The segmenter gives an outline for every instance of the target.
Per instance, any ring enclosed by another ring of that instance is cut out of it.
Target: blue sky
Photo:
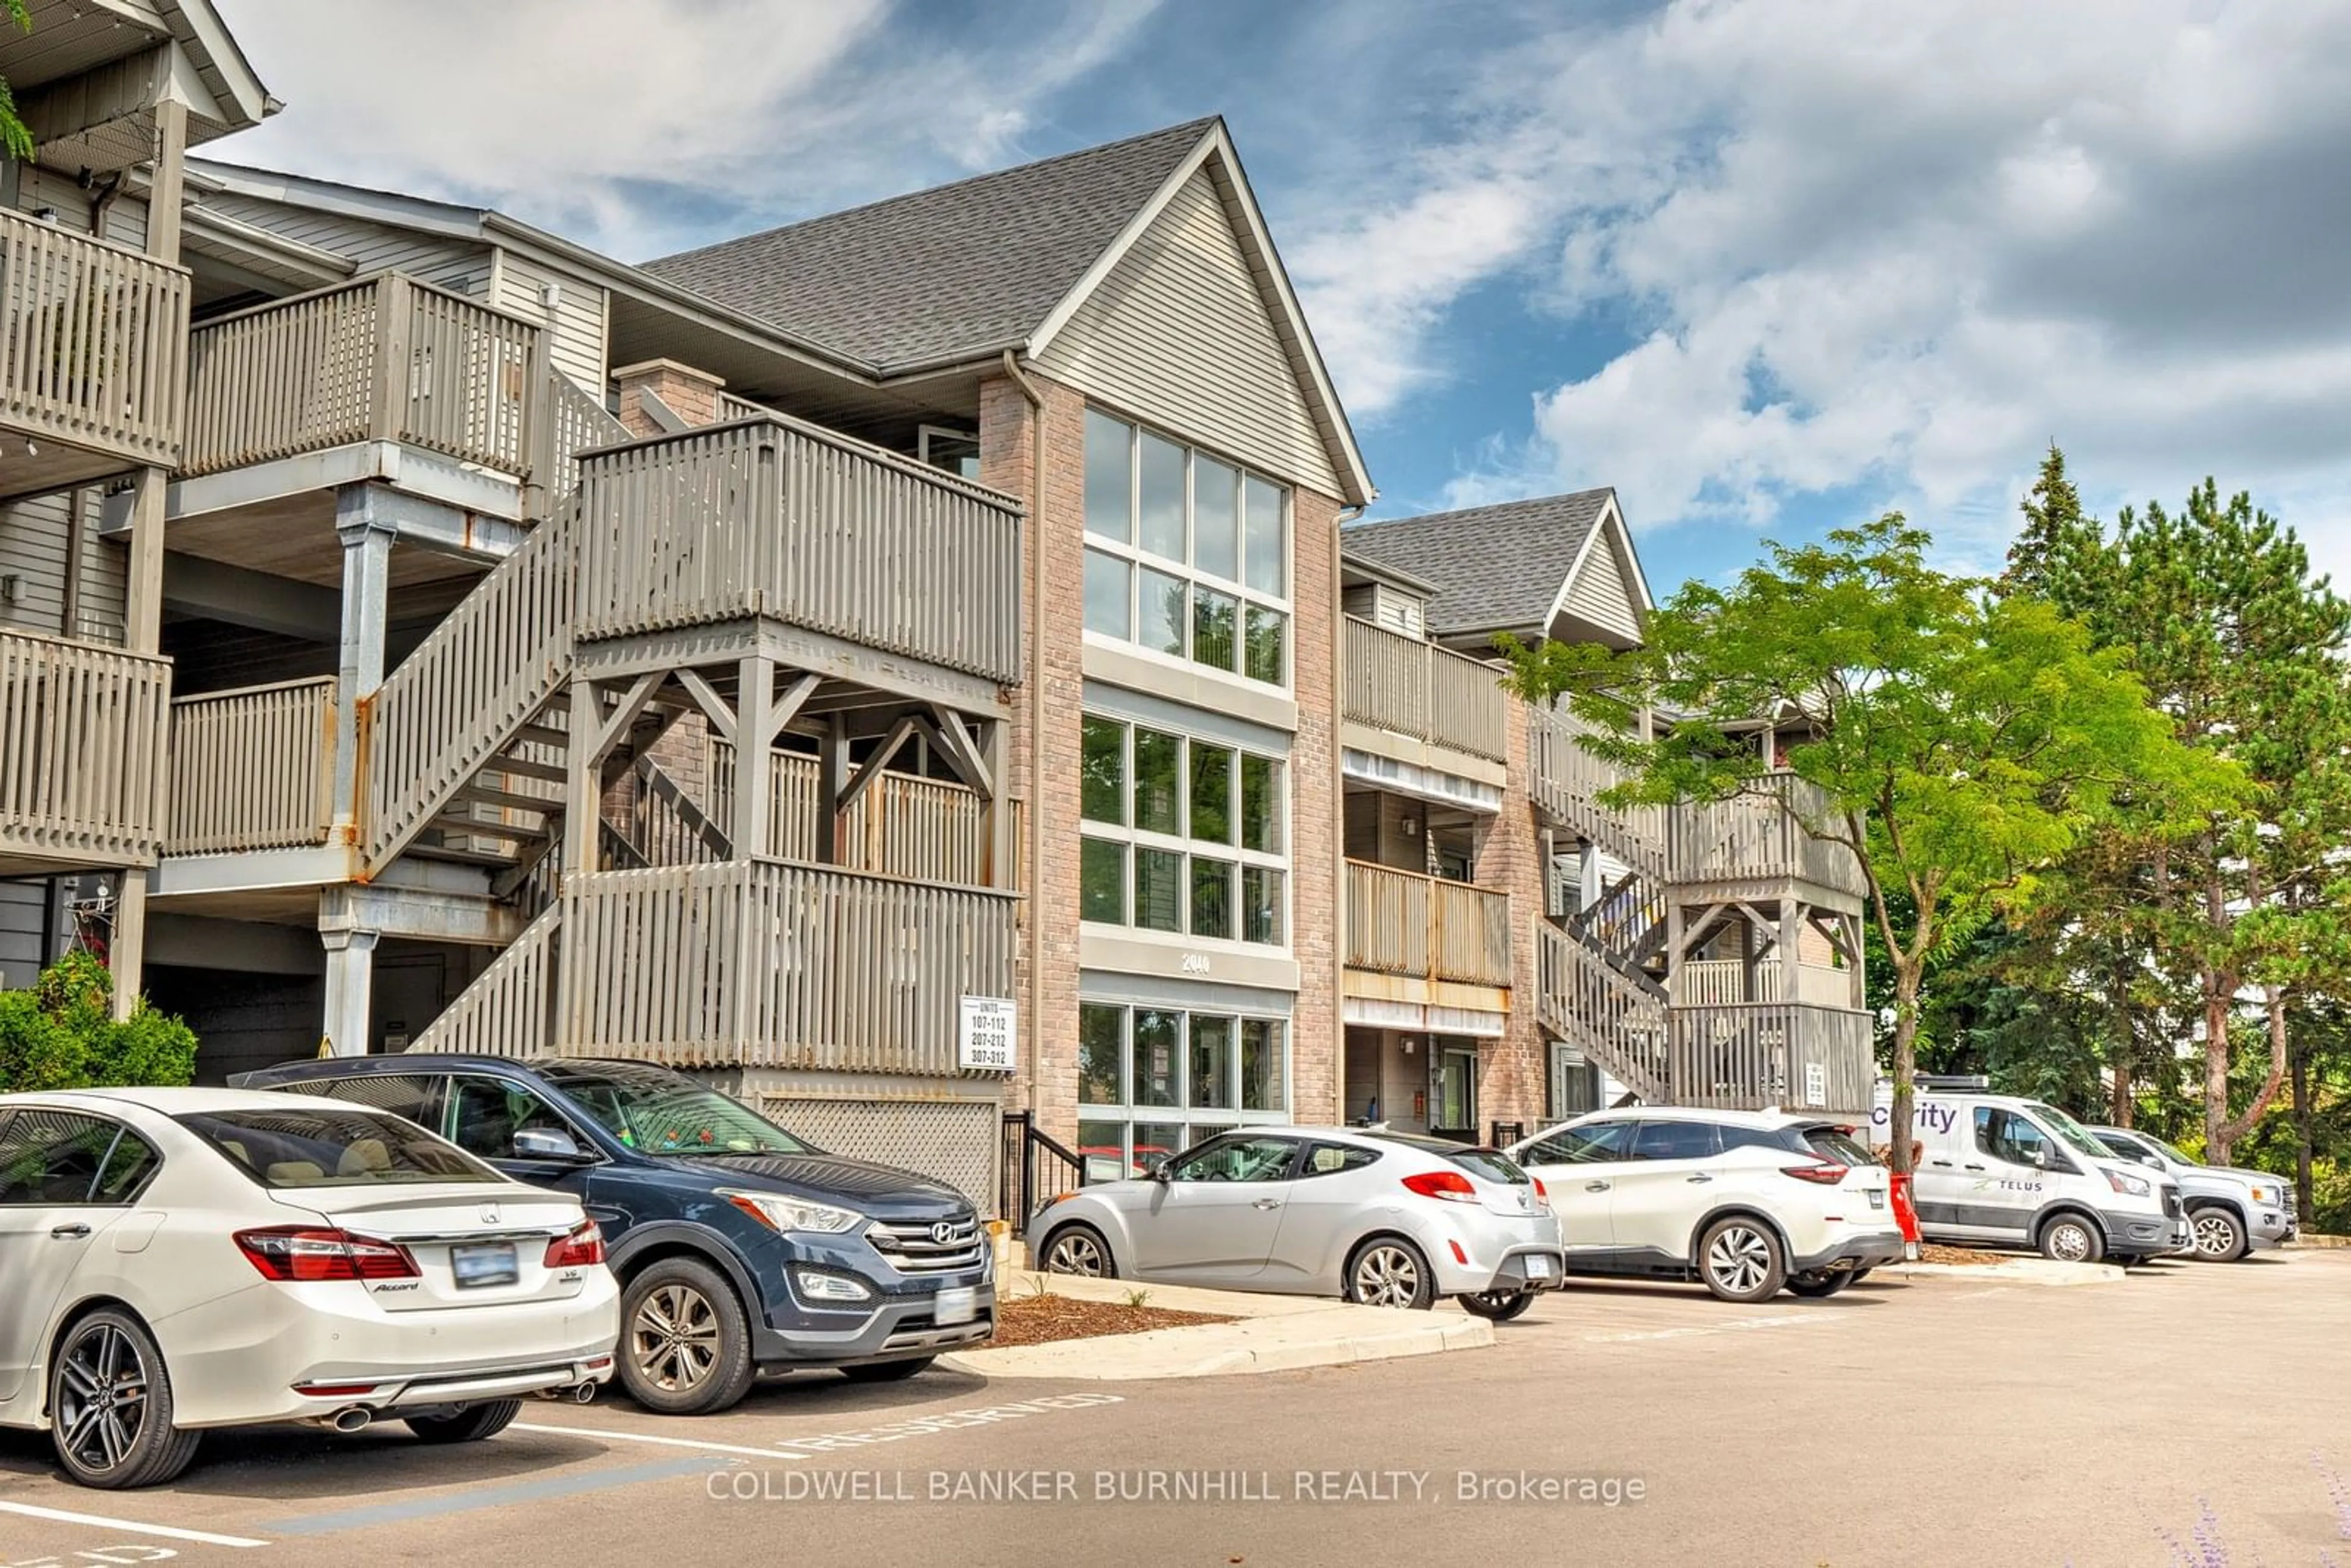
[[[1736,571],[1767,536],[1792,539],[1895,506],[1933,528],[1952,562],[1995,567],[2043,445],[2061,442],[2095,507],[2179,495],[2209,470],[2296,524],[2322,564],[2351,578],[2351,5],[2343,0],[1675,0],[1675,4],[1384,0],[991,0],[987,5],[841,0],[219,0],[287,114],[214,152],[228,158],[494,205],[632,260],[1214,111],[1226,114],[1364,444],[1386,516],[1607,483],[1620,489],[1654,587]]]

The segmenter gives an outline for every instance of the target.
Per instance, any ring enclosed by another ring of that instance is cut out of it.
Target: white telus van
[[[2078,1262],[2107,1260],[2125,1265],[2189,1249],[2193,1244],[2177,1184],[2166,1175],[2118,1158],[2064,1112],[2038,1101],[1984,1092],[1920,1089],[1914,1104],[1914,1138],[1922,1146],[1911,1195],[1922,1234],[1929,1241],[2037,1249],[2051,1259]],[[1873,1118],[1874,1144],[1891,1141],[1891,1084],[1880,1083]]]

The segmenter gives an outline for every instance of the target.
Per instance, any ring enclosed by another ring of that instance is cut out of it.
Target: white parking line
[[[1835,1316],[1824,1313],[1793,1313],[1785,1315],[1724,1320],[1713,1322],[1652,1331],[1593,1333],[1583,1336],[1589,1343],[1622,1343],[1658,1341],[1715,1334],[1720,1333],[1836,1322]]]
[[[266,1541],[66,1511],[30,1505],[0,1501],[0,1511],[50,1521],[89,1526],[123,1532],[233,1548],[260,1548],[271,1544]]]
[[[768,1458],[800,1459],[807,1456],[770,1448],[724,1444],[695,1439],[672,1437],[567,1426],[513,1423],[510,1430],[596,1438]]]

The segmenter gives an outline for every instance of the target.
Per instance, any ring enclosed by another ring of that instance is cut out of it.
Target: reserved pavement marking
[[[260,1548],[271,1544],[267,1541],[56,1510],[32,1505],[0,1501],[0,1511],[51,1521],[86,1526],[192,1542],[234,1548]]]
[[[509,1430],[586,1437],[700,1450],[764,1458],[804,1458],[805,1454],[781,1453],[774,1448],[718,1443],[701,1440],[564,1426],[514,1423]]]
[[[1726,1320],[1710,1323],[1651,1331],[1593,1333],[1583,1336],[1589,1343],[1623,1343],[1656,1341],[1708,1335],[1721,1333],[1767,1329],[1835,1322],[1829,1314],[1799,1313],[1776,1316]]]
[[[712,1472],[714,1462],[706,1458],[683,1458],[469,1491],[454,1495],[417,1500],[267,1522],[262,1526],[279,1535],[312,1536],[557,1499],[640,1483]]]

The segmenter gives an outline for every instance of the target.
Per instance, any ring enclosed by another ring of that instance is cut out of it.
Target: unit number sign
[[[1011,1071],[1015,1067],[1016,1004],[1009,998],[967,995],[961,998],[957,1065],[964,1070]]]

